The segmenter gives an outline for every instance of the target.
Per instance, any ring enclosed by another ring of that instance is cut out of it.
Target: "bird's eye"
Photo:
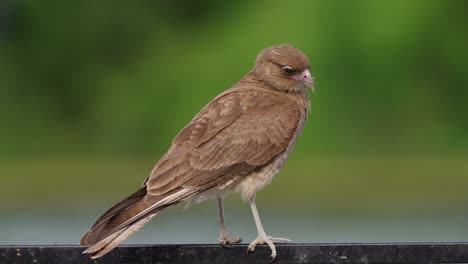
[[[295,69],[290,66],[283,66],[282,68],[285,73],[287,74],[291,74],[295,72]]]

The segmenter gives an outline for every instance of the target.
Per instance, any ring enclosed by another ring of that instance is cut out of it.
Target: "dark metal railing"
[[[270,249],[265,246],[258,246],[255,252],[247,254],[247,244],[234,245],[229,248],[224,248],[217,244],[177,244],[173,245],[122,245],[103,257],[92,261],[88,256],[81,253],[85,248],[73,245],[62,245],[0,246],[0,263],[35,264],[92,263],[108,264],[129,263],[188,263],[192,264],[203,263],[269,263]],[[468,243],[449,243],[316,243],[297,243],[277,245],[278,256],[273,263],[300,263],[323,264],[355,263],[404,264],[410,263],[415,264],[442,263],[468,263]]]

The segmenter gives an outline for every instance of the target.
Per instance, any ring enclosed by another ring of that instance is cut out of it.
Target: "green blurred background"
[[[468,78],[468,3],[462,0],[360,1],[172,1],[4,1],[0,1],[0,243],[65,242],[76,243],[79,237],[105,209],[136,189],[169,146],[173,136],[212,98],[235,83],[252,68],[255,57],[263,48],[282,43],[291,43],[305,52],[310,58],[317,86],[316,92],[311,96],[312,110],[304,131],[291,158],[279,177],[258,195],[258,206],[267,216],[264,221],[267,229],[299,241],[464,240],[468,237]],[[162,229],[157,223],[150,224],[155,236],[140,234],[137,241],[216,242],[216,216],[213,201],[186,211],[175,210],[152,222],[166,223]],[[247,209],[235,195],[227,201],[235,230],[246,233],[245,225],[253,235],[255,230]],[[206,236],[184,227],[195,224],[210,235]],[[180,221],[177,234],[168,231],[174,221]],[[186,222],[178,218],[183,213]]]

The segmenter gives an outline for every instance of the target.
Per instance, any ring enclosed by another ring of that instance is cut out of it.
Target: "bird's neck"
[[[271,89],[289,94],[299,94],[303,95],[304,93],[307,97],[307,87],[299,82],[297,86],[291,87],[290,85],[286,87],[286,84],[278,83],[280,82],[272,81],[268,80],[268,78],[264,78],[253,70],[248,73],[240,80],[238,84],[241,85],[247,84],[250,86],[254,86],[266,89]]]
[[[290,98],[295,101],[305,110],[306,116],[310,109],[310,100],[307,91],[307,87],[298,87],[298,89],[290,89],[286,90],[277,88],[272,86],[272,85],[258,77],[255,73],[251,71],[247,74],[235,85],[231,88],[238,89],[242,89],[246,88],[250,89],[254,88],[255,89],[265,89],[275,93],[281,94]]]

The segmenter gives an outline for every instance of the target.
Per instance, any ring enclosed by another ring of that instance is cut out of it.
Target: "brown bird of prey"
[[[216,198],[219,213],[220,233],[219,242],[223,245],[241,242],[240,237],[229,237],[224,221],[223,206],[223,197],[232,192],[238,192],[244,200],[249,202],[259,235],[248,247],[248,251],[254,251],[257,245],[266,244],[270,247],[273,260],[277,255],[274,243],[291,242],[287,239],[267,237],[260,220],[255,201],[256,192],[271,182],[283,166],[303,128],[310,106],[307,87],[314,89],[314,84],[307,55],[288,43],[264,49],[256,58],[255,66],[239,82],[216,97],[197,114],[189,124],[185,126],[173,140],[172,145],[156,165],[149,176],[137,191],[105,212],[81,239],[80,244],[90,246],[82,253],[89,253],[92,258],[99,258],[114,248],[167,207],[183,202],[198,202],[210,198]]]

